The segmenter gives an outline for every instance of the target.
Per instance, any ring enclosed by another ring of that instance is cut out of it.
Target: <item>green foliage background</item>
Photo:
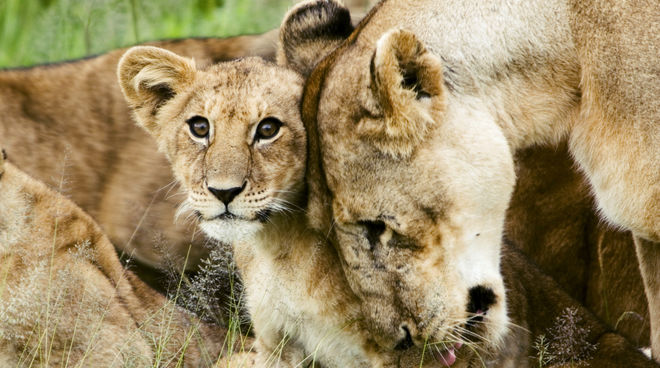
[[[0,67],[24,66],[77,58],[87,55],[102,53],[111,49],[151,40],[198,36],[213,36],[222,37],[241,34],[265,32],[278,26],[287,8],[292,4],[291,0],[0,0]]]

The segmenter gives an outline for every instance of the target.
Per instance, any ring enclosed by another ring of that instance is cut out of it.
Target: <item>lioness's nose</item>
[[[469,299],[467,309],[468,312],[476,315],[475,318],[480,318],[481,315],[486,314],[491,306],[495,304],[496,300],[496,297],[492,289],[485,286],[479,285],[469,289]]]
[[[225,189],[219,189],[211,187],[208,187],[208,190],[217,198],[227,206],[245,187],[247,185],[244,183],[242,187],[236,187]]]

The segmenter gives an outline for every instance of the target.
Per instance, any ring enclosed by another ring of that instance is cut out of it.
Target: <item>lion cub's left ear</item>
[[[371,89],[376,100],[375,113],[382,119],[364,119],[358,128],[360,133],[376,145],[381,151],[396,157],[405,157],[411,154],[417,145],[427,137],[431,129],[443,118],[446,107],[442,62],[428,51],[413,33],[398,28],[388,32],[379,39],[370,65]]]
[[[155,120],[155,116],[161,106],[177,94],[183,91],[194,83],[196,68],[193,60],[179,56],[167,50],[150,46],[138,46],[130,49],[123,55],[118,64],[118,77],[120,86],[125,97],[130,106],[135,110],[139,123],[148,131],[153,134],[159,130]]]

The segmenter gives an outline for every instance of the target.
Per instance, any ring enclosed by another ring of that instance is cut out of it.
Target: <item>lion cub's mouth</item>
[[[214,221],[230,221],[234,220],[250,222],[257,221],[264,223],[268,221],[272,213],[272,210],[268,208],[257,211],[253,218],[249,218],[242,216],[229,212],[225,212],[210,218],[206,218],[200,211],[195,210],[194,213],[197,218],[201,221],[209,222]]]
[[[246,221],[250,221],[250,219],[239,216],[230,212],[225,212],[221,214],[211,217],[207,217],[203,215],[200,211],[196,210],[195,209],[194,213],[198,220],[206,222],[216,221],[241,220]]]
[[[233,220],[237,219],[244,220],[249,220],[244,218],[243,218],[234,214],[230,212],[225,212],[225,213],[218,215],[210,219],[209,221],[218,220]]]

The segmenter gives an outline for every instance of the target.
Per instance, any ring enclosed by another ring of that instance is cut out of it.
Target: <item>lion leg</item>
[[[612,333],[606,333],[599,338],[596,343],[596,350],[593,354],[593,358],[587,361],[587,366],[591,367],[606,368],[618,368],[622,367],[633,368],[638,368],[656,366],[651,361],[641,354],[640,354],[620,335]],[[557,366],[552,366],[552,368],[567,367],[574,367],[577,365],[571,364]]]
[[[653,242],[639,237],[635,237],[635,244],[640,270],[644,284],[646,296],[649,304],[649,313],[651,329],[651,346],[653,358],[660,362],[660,242]]]
[[[593,190],[600,213],[611,223],[632,231],[635,239],[638,260],[648,302],[651,321],[652,350],[655,360],[660,359],[660,147],[657,140],[660,135],[660,124],[654,122],[653,118],[628,119],[625,114],[606,113],[594,85],[589,78],[585,78],[581,119],[574,127],[570,137],[570,150],[580,167],[585,173]]]
[[[651,322],[652,350],[655,360],[660,359],[660,154],[654,137],[660,136],[660,129],[652,124],[645,125],[645,129],[639,129],[633,125],[625,126],[621,119],[608,120],[604,118],[605,114],[599,114],[595,105],[591,105],[583,121],[576,125],[571,135],[571,151],[582,170],[586,173],[602,215],[609,222],[632,231],[635,238],[637,256],[646,292]]]

